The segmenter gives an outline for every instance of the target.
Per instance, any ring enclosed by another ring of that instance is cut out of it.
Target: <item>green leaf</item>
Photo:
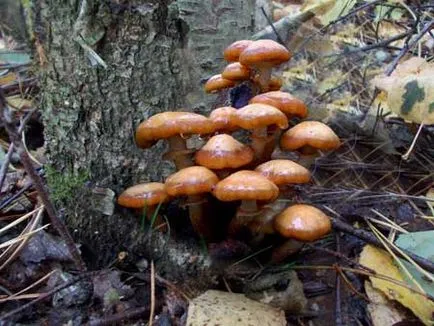
[[[424,231],[420,232],[416,232],[404,234],[401,234],[395,242],[398,247],[405,249],[419,256],[434,262],[434,231]],[[406,261],[401,260],[410,273],[426,292],[428,294],[432,296],[434,295],[434,284],[425,277],[411,264]],[[405,273],[401,273],[406,279],[411,285],[413,283],[407,278]]]
[[[9,63],[26,64],[30,63],[31,59],[29,54],[24,52],[15,51],[7,50],[0,50],[0,61],[2,62]]]

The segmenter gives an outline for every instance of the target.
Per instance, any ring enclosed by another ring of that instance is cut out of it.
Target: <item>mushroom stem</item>
[[[265,162],[271,160],[272,155],[277,145],[279,140],[282,133],[282,129],[276,128],[269,137],[267,137],[266,143],[264,147],[263,153],[261,159],[262,162]]]
[[[192,226],[196,233],[197,233],[202,237],[209,240],[212,236],[210,225],[208,222],[204,213],[204,209],[206,201],[205,195],[189,195],[187,201],[189,202],[187,203],[189,210],[189,215]]]
[[[177,170],[180,170],[184,168],[189,167],[194,165],[189,151],[186,145],[186,141],[181,135],[171,136],[168,140],[169,144],[169,151],[166,156],[171,158],[173,160]]]
[[[260,211],[258,208],[256,200],[243,200],[240,207],[238,209],[235,217],[231,221],[229,225],[228,232],[229,236],[234,236],[241,230],[243,226],[247,226],[250,222],[254,220],[259,213],[260,215]]]
[[[269,89],[269,83],[271,79],[271,69],[268,67],[259,67],[257,68],[258,72],[258,82],[260,86],[262,92],[267,92]]]
[[[272,253],[271,262],[276,264],[280,263],[286,259],[290,256],[300,251],[304,245],[304,243],[295,239],[287,239],[284,243],[274,249]]]
[[[267,127],[261,127],[263,128],[258,128],[253,130],[252,133],[252,139],[251,146],[254,151],[255,155],[255,163],[257,163],[261,161],[267,144],[269,142],[269,138],[267,132]]]

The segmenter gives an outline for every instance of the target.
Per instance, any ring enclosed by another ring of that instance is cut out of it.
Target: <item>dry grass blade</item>
[[[372,212],[385,220],[386,220],[391,227],[396,230],[403,233],[409,233],[408,231],[403,228],[387,217],[383,214],[382,214],[375,209],[371,209]]]
[[[27,219],[32,215],[40,210],[44,208],[43,204],[42,206],[41,206],[26,214],[10,223],[1,229],[0,230],[0,235],[13,227],[17,225],[23,221]]]
[[[47,227],[49,225],[46,225],[38,229],[36,229],[40,222],[42,218],[42,214],[44,210],[40,209],[37,214],[31,221],[22,232],[19,237],[8,241],[0,245],[0,248],[8,247],[0,256],[0,262],[4,262],[0,267],[0,271],[4,268],[17,257],[21,250],[26,244],[27,242],[33,234]]]
[[[391,243],[383,234],[381,234],[368,220],[367,223],[375,235],[378,239],[383,245],[383,246],[393,258],[395,262],[399,265],[402,270],[421,292],[426,293],[421,285],[416,281],[412,275],[405,266],[398,258],[392,250],[390,249],[389,245],[393,245],[392,241]],[[415,266],[417,265],[413,262]],[[397,248],[395,245],[395,249]],[[409,258],[408,255],[407,258]]]
[[[3,303],[8,301],[17,300],[22,300],[39,298],[40,296],[44,294],[45,293],[32,293],[30,294],[25,294],[17,296],[11,297],[13,296],[0,296],[0,303]]]
[[[7,241],[1,244],[0,245],[0,249],[2,249],[6,247],[8,247],[18,242],[22,242],[20,241],[26,242],[31,236],[40,231],[44,229],[50,225],[51,224],[47,224],[34,230],[30,231],[15,238]]]
[[[150,308],[149,323],[147,323],[151,326],[153,325],[154,314],[155,308],[155,270],[154,263],[155,262],[151,261],[151,273],[150,277],[151,283],[150,281],[151,293],[151,304]]]

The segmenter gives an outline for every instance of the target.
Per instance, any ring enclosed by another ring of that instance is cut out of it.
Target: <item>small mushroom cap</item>
[[[296,116],[301,118],[305,118],[308,114],[307,107],[304,102],[286,92],[278,91],[269,92],[257,95],[251,99],[249,103],[258,103],[267,104],[275,107],[282,111],[289,118]]]
[[[210,169],[214,169],[237,168],[245,165],[251,162],[254,157],[254,153],[252,149],[238,141],[231,136],[226,134],[221,134],[212,137],[208,141],[195,155],[195,160],[197,164],[204,166]]]
[[[284,62],[288,61],[291,57],[291,53],[282,45],[272,40],[264,40],[255,41],[247,47],[241,53],[239,57],[239,62],[244,65],[251,67],[270,67],[279,65]]]
[[[251,44],[255,41],[249,40],[240,40],[233,43],[227,47],[224,51],[224,59],[229,62],[233,62],[238,61],[240,53]]]
[[[231,80],[236,81],[248,80],[250,77],[250,69],[246,66],[243,65],[238,62],[233,62],[225,67],[225,68],[221,75],[223,78]]]
[[[154,115],[140,124],[136,131],[136,142],[139,147],[145,148],[157,140],[169,138],[176,135],[207,134],[214,132],[214,123],[206,117],[199,114],[188,112],[164,112]]]
[[[271,77],[270,81],[268,86],[270,91],[279,91],[283,84],[283,81],[279,78],[275,77]]]
[[[194,166],[185,168],[173,174],[167,178],[165,183],[167,192],[170,196],[196,195],[204,193],[211,192],[212,188],[217,184],[219,180],[215,173],[207,168],[202,166]]]
[[[242,170],[231,175],[221,181],[214,187],[213,194],[215,197],[222,201],[251,200],[270,201],[274,201],[277,197],[279,193],[279,190],[276,185],[260,174],[254,171]]]
[[[146,206],[153,206],[164,202],[168,200],[168,196],[165,185],[162,183],[154,182],[149,183],[145,183],[136,185],[128,188],[118,197],[117,201],[119,205],[130,208],[142,208]]]
[[[259,172],[261,174],[266,177],[271,181],[278,186],[290,184],[295,184],[306,183],[310,181],[311,174],[309,170],[302,166],[290,160],[279,159],[277,160],[272,160],[264,163],[256,167],[255,171]]]
[[[214,110],[210,113],[209,119],[214,123],[216,132],[217,131],[221,131],[222,130],[229,131],[237,129],[238,127],[236,124],[237,111],[235,108],[226,106],[228,107],[221,107]]]
[[[298,204],[289,207],[276,217],[274,221],[274,227],[279,233],[285,237],[292,238],[302,241],[315,241],[331,231],[331,225],[330,218],[327,216],[320,210],[312,206],[303,204]]]
[[[272,125],[277,125],[280,129],[284,129],[288,127],[288,120],[286,116],[278,109],[272,106],[264,104],[250,104],[245,106],[237,111],[237,125],[244,129],[253,129],[265,127]]]
[[[333,150],[338,148],[341,144],[339,139],[332,129],[322,122],[314,121],[304,121],[291,128],[282,135],[280,142],[281,148],[285,150],[296,150],[301,148],[307,146],[321,150]]]
[[[208,93],[213,93],[223,89],[229,88],[235,86],[235,82],[231,80],[223,78],[221,74],[217,74],[208,79],[208,80],[205,84],[205,91]]]

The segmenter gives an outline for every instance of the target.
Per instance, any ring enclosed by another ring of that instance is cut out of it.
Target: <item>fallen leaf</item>
[[[424,231],[420,232],[414,232],[405,234],[401,234],[395,242],[398,247],[405,249],[419,256],[434,262],[434,231]],[[422,287],[426,292],[432,296],[434,296],[434,283],[425,276],[420,272],[411,264],[406,261],[401,260],[412,276]],[[411,280],[409,280],[406,274],[402,273],[404,277],[410,285]]]
[[[387,104],[391,111],[406,120],[416,123],[434,124],[434,80],[432,77],[434,74],[434,63],[429,63],[420,58],[412,58],[397,66],[396,70],[389,76],[379,76],[373,79],[373,85],[387,93]]]
[[[386,297],[381,291],[375,289],[369,281],[365,281],[364,287],[367,295],[371,302],[367,306],[368,311],[370,315],[373,325],[376,326],[393,325],[402,321],[406,318],[405,313],[401,311],[389,300]]]
[[[357,2],[357,0],[308,0],[303,3],[302,12],[309,11],[307,10],[314,12],[316,17],[320,20],[321,24],[326,25],[336,20],[340,17],[347,15]]]
[[[209,290],[200,296],[192,300],[189,305],[187,321],[186,325],[192,326],[215,325],[228,325],[251,326],[282,326],[287,325],[283,311],[247,298],[242,294],[238,294],[213,290]]]
[[[386,295],[388,299],[397,301],[409,309],[426,325],[433,325],[434,302],[430,301],[426,297],[400,285],[390,282],[390,281],[374,277],[370,277],[373,287],[381,291]],[[397,281],[407,283],[395,264],[391,256],[386,252],[371,245],[366,245],[361,253],[359,263],[382,275],[385,275]]]

